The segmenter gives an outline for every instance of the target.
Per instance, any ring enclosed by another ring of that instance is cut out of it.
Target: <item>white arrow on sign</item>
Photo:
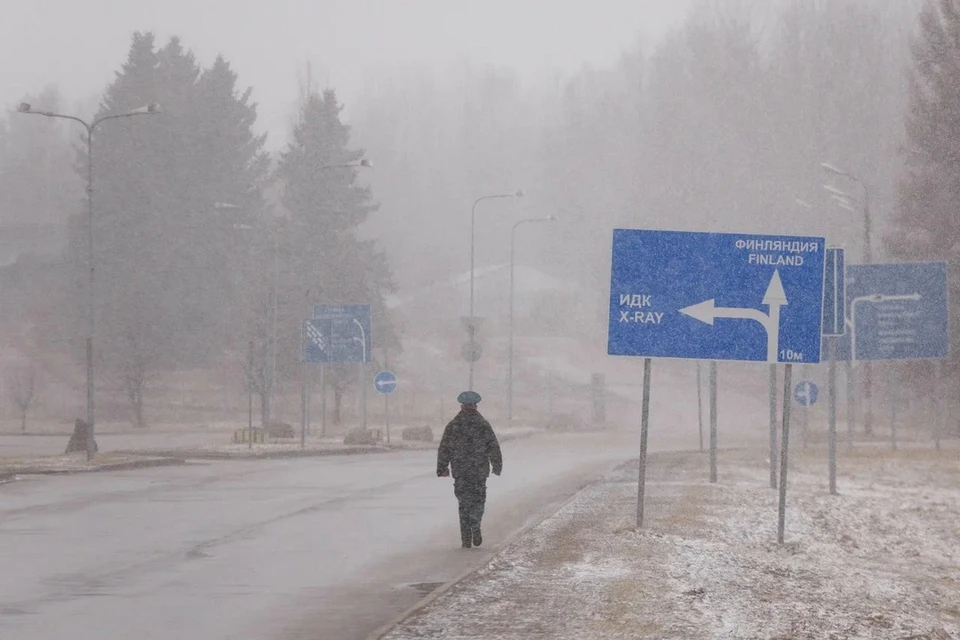
[[[743,319],[753,320],[759,323],[765,328],[767,335],[767,361],[776,363],[779,344],[780,307],[789,304],[778,270],[775,270],[761,303],[769,307],[769,315],[752,308],[715,307],[715,298],[679,310],[679,312],[712,326],[716,318]]]

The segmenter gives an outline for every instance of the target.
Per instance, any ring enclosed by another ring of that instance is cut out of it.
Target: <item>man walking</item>
[[[459,504],[459,513],[462,548],[482,545],[481,522],[484,513],[486,497],[486,483],[491,467],[495,475],[499,476],[502,470],[502,455],[498,441],[490,424],[478,411],[477,406],[481,399],[480,395],[472,391],[460,393],[457,400],[461,405],[461,410],[445,428],[438,450],[437,477],[446,477],[452,472],[454,480],[454,491]]]

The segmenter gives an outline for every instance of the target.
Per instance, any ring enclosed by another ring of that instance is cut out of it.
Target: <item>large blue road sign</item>
[[[608,354],[650,357],[804,363],[820,362],[824,254],[824,238],[714,233],[615,229],[613,243],[608,344]]]
[[[313,318],[304,322],[302,358],[305,363],[364,363],[370,361],[371,343],[371,309],[369,305],[315,305],[313,313]],[[317,335],[324,336],[325,344],[322,348],[317,345]]]
[[[949,334],[947,288],[947,264],[942,262],[917,262],[884,264],[848,265],[846,272],[846,291],[848,332],[838,343],[837,358],[843,360],[851,359],[851,340],[854,345],[853,360],[896,360],[946,358],[949,353]]]
[[[845,295],[845,273],[844,252],[842,248],[828,247],[825,254],[823,308],[822,335],[827,336],[839,336],[845,334],[845,318],[846,314]]]

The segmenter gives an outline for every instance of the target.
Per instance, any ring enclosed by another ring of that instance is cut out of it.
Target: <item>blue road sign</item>
[[[370,361],[371,345],[371,309],[369,305],[315,305],[312,319],[304,322],[303,357],[304,362],[317,363],[364,363]],[[307,329],[308,325],[327,337],[327,343],[323,350],[312,347],[311,336]]]
[[[816,404],[819,394],[819,390],[816,384],[810,381],[803,381],[794,386],[793,397],[798,404],[802,406],[808,407]]]
[[[608,354],[650,357],[802,363],[819,363],[822,313],[824,239],[819,237],[764,236],[760,235],[615,229],[613,239],[608,346]]]
[[[947,265],[943,262],[887,263],[886,264],[848,265],[846,269],[847,333],[838,343],[837,356],[838,360],[850,360],[852,343],[854,360],[897,360],[946,358],[949,354],[949,334],[947,284]]]
[[[823,306],[822,335],[827,336],[837,336],[844,335],[846,310],[845,297],[845,272],[844,249],[831,247],[826,249],[825,256]]]
[[[398,384],[397,379],[394,373],[390,371],[381,371],[374,377],[374,386],[377,391],[384,395],[388,395],[396,391]]]
[[[302,347],[301,352],[301,361],[305,363],[325,363],[332,362],[332,324],[330,320],[309,319],[303,321],[301,340]]]

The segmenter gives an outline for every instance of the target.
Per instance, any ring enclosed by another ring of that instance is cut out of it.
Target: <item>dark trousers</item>
[[[481,476],[463,476],[455,478],[454,491],[459,504],[459,514],[462,542],[471,540],[473,530],[479,528],[484,514],[486,495],[486,478]]]

